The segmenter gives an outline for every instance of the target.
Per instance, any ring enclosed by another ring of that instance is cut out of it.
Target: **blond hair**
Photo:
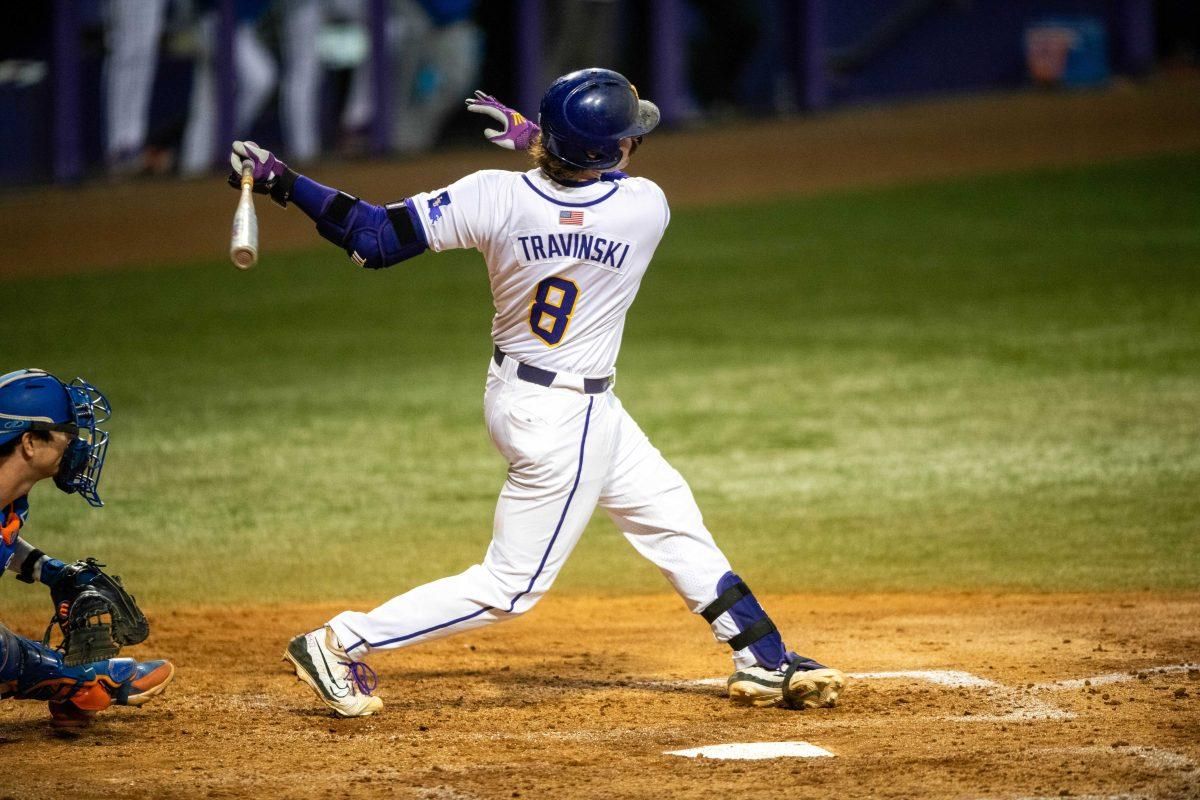
[[[548,152],[543,143],[542,136],[537,136],[531,144],[528,151],[535,165],[550,179],[562,183],[568,183],[581,181],[589,179],[592,171],[580,169],[567,164]]]

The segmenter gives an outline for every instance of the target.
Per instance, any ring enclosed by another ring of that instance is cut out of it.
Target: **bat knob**
[[[240,270],[248,270],[256,264],[257,260],[257,253],[254,249],[247,247],[237,247],[231,253],[231,259],[236,268]]]

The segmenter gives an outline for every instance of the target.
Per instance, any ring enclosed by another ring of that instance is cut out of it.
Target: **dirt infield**
[[[668,596],[615,599],[552,596],[525,619],[425,646],[375,656],[386,711],[376,718],[341,721],[330,716],[278,660],[289,634],[320,622],[337,607],[236,608],[160,614],[152,641],[133,652],[174,658],[179,676],[167,695],[142,709],[111,709],[80,735],[55,735],[41,703],[0,703],[0,752],[11,766],[0,777],[0,797],[147,797],[635,798],[654,797],[1194,798],[1200,795],[1200,665],[1200,595],[981,595],[770,596],[772,613],[802,649],[858,675],[836,709],[800,712],[734,708],[711,680],[727,673],[728,657],[709,641],[706,627]],[[807,741],[835,757],[743,761],[685,758],[664,752],[726,742]],[[38,621],[24,618],[19,629],[31,633]]]
[[[638,154],[635,172],[659,181],[675,208],[822,192],[849,187],[866,187],[1034,167],[1076,165],[1151,154],[1200,150],[1200,74],[1185,73],[1138,84],[1118,84],[1109,90],[1068,94],[1032,92],[932,101],[880,108],[849,109],[805,119],[715,126],[702,130],[656,134]],[[0,280],[101,270],[124,265],[169,266],[178,262],[225,258],[235,197],[218,175],[198,181],[141,181],[118,185],[94,184],[78,189],[29,189],[0,194]],[[469,172],[483,168],[524,169],[524,157],[481,144],[475,148],[395,162],[322,163],[304,171],[312,177],[378,203],[451,182]],[[320,246],[310,221],[300,213],[285,213],[260,200],[259,214],[264,269],[274,254]]]

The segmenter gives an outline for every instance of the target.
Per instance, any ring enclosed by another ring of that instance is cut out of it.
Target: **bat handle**
[[[249,188],[253,188],[254,181],[253,174],[253,164],[251,160],[247,159],[242,161],[241,183],[242,189]]]

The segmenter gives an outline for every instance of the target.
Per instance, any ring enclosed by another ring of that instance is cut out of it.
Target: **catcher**
[[[67,384],[43,370],[25,369],[0,376],[0,577],[7,568],[25,583],[41,582],[50,588],[55,612],[42,643],[22,637],[0,625],[0,697],[48,701],[53,723],[61,727],[85,726],[95,714],[113,704],[139,706],[162,693],[174,674],[173,664],[163,660],[142,662],[116,657],[121,646],[139,643],[149,634],[148,622],[117,577],[105,574],[94,558],[70,564],[49,557],[20,536],[29,512],[28,493],[36,483],[51,477],[62,492],[81,495],[91,506],[101,507],[97,486],[105,458],[108,436],[99,426],[109,418],[110,406],[103,394],[80,377]],[[64,639],[58,648],[49,646],[50,632],[57,625]]]

